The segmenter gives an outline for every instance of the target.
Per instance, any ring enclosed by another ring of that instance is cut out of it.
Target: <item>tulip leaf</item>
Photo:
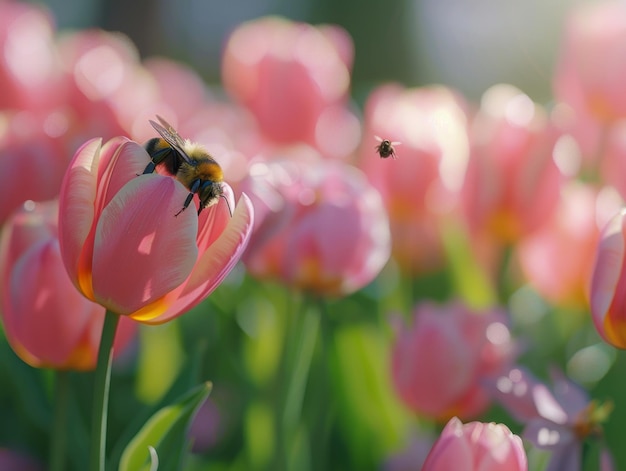
[[[197,409],[209,395],[212,385],[207,382],[193,389],[172,404],[164,407],[156,412],[146,423],[126,447],[121,457],[119,471],[125,471],[150,470],[156,455],[158,458],[158,467],[159,471],[175,470],[180,469],[183,451],[187,449],[186,440],[186,430]]]

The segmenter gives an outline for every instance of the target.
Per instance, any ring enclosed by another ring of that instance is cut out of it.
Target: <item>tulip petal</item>
[[[102,148],[101,157],[100,168],[103,172],[99,179],[99,199],[97,203],[98,210],[102,210],[121,189],[121,188],[138,175],[142,174],[146,166],[150,160],[150,156],[143,147],[134,142],[122,137],[118,137],[107,142]]]
[[[98,331],[89,336],[93,324],[98,322],[98,317],[104,314],[103,308],[86,300],[71,283],[60,260],[61,255],[56,240],[35,245],[23,256],[15,266],[11,277],[10,290],[8,294],[12,301],[5,314],[15,336],[9,338],[16,352],[31,365],[38,367],[53,366],[57,368],[87,369],[94,367],[97,349]]]
[[[463,432],[463,425],[458,418],[453,417],[444,428],[439,438],[435,443],[426,459],[422,469],[430,471],[437,471],[463,469],[467,469],[467,463],[472,463],[474,457],[469,443],[464,439]]]
[[[197,259],[196,235],[197,231],[197,217],[190,211],[181,213],[178,217],[174,217],[188,193],[187,189],[173,178],[157,175],[143,175],[133,179],[119,191],[103,211],[96,229],[93,268],[93,283],[95,296],[100,303],[119,314],[130,314],[164,296],[181,285],[189,276]]]
[[[614,316],[622,309],[610,309],[617,299],[621,303],[623,299],[619,287],[621,281],[625,248],[623,232],[623,226],[625,219],[626,211],[622,211],[609,222],[602,235],[599,245],[592,280],[590,305],[594,323],[599,333],[606,341],[619,348],[626,348],[626,334],[620,334],[624,329],[626,321],[622,316]]]
[[[242,194],[228,225],[213,244],[201,255],[181,293],[173,302],[165,314],[157,318],[148,320],[136,319],[148,323],[163,323],[175,317],[194,306],[215,289],[229,273],[240,258],[248,242],[253,225],[253,206],[247,195]]]
[[[78,279],[82,264],[87,263],[83,258],[85,252],[85,243],[91,230],[95,215],[94,206],[96,198],[97,176],[101,147],[101,139],[92,139],[79,148],[73,158],[67,171],[61,187],[59,207],[59,237],[63,261],[71,280],[80,289]]]

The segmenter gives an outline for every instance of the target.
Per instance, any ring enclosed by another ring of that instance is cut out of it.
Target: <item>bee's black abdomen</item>
[[[163,138],[153,138],[144,143],[144,148],[150,156],[152,161],[145,169],[143,173],[152,173],[158,165],[163,165],[170,174],[175,175],[178,171],[183,160],[176,150],[171,147]]]

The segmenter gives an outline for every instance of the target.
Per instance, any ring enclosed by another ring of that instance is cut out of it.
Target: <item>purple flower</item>
[[[606,420],[613,406],[610,402],[602,404],[591,400],[585,390],[571,381],[559,370],[551,369],[550,374],[553,385],[552,390],[542,383],[526,370],[520,367],[515,367],[489,384],[494,396],[509,412],[517,420],[525,424],[522,436],[538,448],[553,452],[546,471],[575,471],[581,469],[582,444],[588,438],[600,437],[602,433],[601,423]],[[609,451],[603,450],[602,454],[601,471],[613,471]]]

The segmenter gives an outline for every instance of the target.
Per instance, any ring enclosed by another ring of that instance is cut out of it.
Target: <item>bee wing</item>
[[[181,137],[174,128],[161,117],[157,115],[157,118],[161,124],[151,120],[149,121],[152,126],[170,146],[176,150],[180,154],[182,158],[188,162],[191,162],[189,157],[184,150],[185,141]]]
[[[391,144],[392,146],[401,145],[402,143],[398,141],[395,141],[391,142]]]
[[[375,138],[378,142],[382,142],[383,140],[382,138],[377,135],[374,136]]]

